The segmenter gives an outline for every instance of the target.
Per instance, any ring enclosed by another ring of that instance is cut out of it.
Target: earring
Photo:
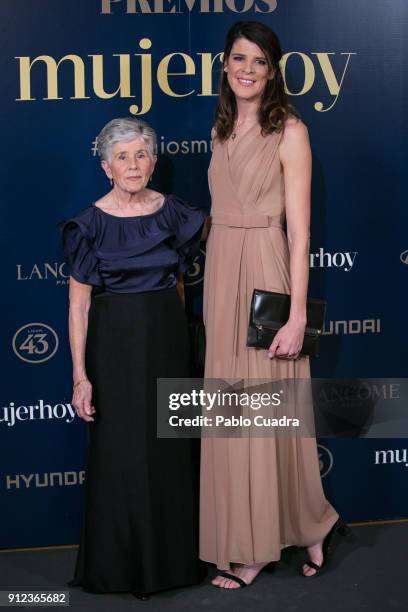
[[[149,179],[149,182],[153,181],[152,180],[152,174]]]
[[[111,187],[113,187],[113,183],[114,183],[113,179],[111,177],[110,182]]]

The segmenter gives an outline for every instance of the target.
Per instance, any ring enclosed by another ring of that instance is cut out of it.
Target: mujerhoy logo
[[[353,268],[355,261],[358,252],[338,252],[332,253],[325,251],[323,247],[320,247],[317,253],[310,253],[310,268],[338,268],[348,272]]]
[[[72,423],[75,418],[76,414],[75,410],[70,403],[55,403],[57,404],[46,403],[43,399],[39,399],[34,403],[18,405],[14,402],[9,402],[8,405],[0,407],[0,426],[5,425],[9,427],[13,427],[18,423],[24,421],[37,421],[52,420],[63,421],[66,423]]]
[[[401,464],[406,467],[408,467],[408,449],[389,449],[385,450],[375,450],[375,465],[397,464]]]

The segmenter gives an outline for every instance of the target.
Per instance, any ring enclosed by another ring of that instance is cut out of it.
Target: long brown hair
[[[272,79],[268,79],[263,92],[258,112],[258,119],[263,136],[283,130],[286,119],[290,116],[299,116],[293,106],[289,104],[285,90],[284,82],[279,63],[282,57],[281,45],[277,36],[269,27],[260,22],[252,21],[242,21],[234,24],[230,29],[227,34],[224,52],[224,67],[230,55],[234,42],[240,38],[244,38],[257,45],[265,55],[269,69],[274,75]],[[215,113],[215,121],[214,125],[217,136],[222,141],[226,140],[232,133],[237,114],[237,108],[235,96],[228,82],[227,75],[223,69],[221,75],[218,104]]]

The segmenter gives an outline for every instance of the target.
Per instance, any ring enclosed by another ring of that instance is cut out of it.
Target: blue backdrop
[[[148,121],[158,132],[160,158],[153,187],[175,193],[203,207],[210,207],[206,175],[210,154],[210,133],[225,33],[235,20],[263,20],[279,34],[285,53],[282,65],[288,91],[309,130],[314,155],[310,295],[323,296],[329,301],[320,358],[312,362],[314,376],[345,378],[405,377],[407,317],[399,292],[408,272],[407,208],[403,196],[408,188],[402,147],[407,135],[405,113],[408,11],[405,0],[372,0],[368,5],[350,0],[155,0],[42,0],[38,2],[15,0],[0,5],[2,50],[1,95],[2,273],[1,325],[3,374],[0,392],[0,504],[1,510],[0,547],[74,543],[78,542],[80,497],[83,475],[86,426],[75,416],[71,404],[71,368],[67,337],[67,274],[63,262],[57,223],[102,196],[110,188],[95,156],[94,140],[103,125],[112,118],[132,114]],[[407,440],[403,439],[320,440],[320,459],[326,494],[347,521],[407,516]],[[187,279],[194,309],[199,309],[204,258],[202,253]]]

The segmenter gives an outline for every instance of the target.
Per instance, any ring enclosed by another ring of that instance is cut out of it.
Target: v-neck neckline
[[[231,138],[231,136],[225,141],[225,145],[227,153],[227,159],[229,163],[235,154],[237,147],[238,149],[241,143],[254,128],[256,126],[260,127],[258,122],[255,122],[252,126],[247,129],[241,137],[241,139],[237,134],[236,138],[240,138],[238,142],[234,144],[234,147],[230,154],[230,152],[228,146],[228,144]]]

